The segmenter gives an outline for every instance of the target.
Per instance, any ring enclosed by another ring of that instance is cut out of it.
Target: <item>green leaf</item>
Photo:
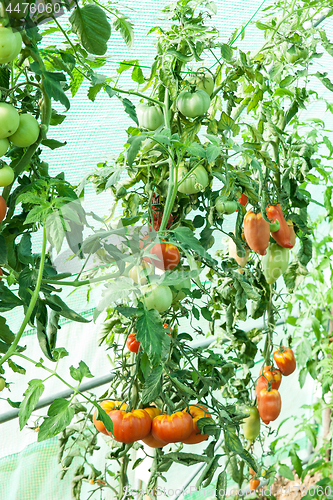
[[[65,232],[59,211],[56,211],[48,215],[45,222],[45,226],[47,238],[49,242],[55,249],[58,255],[60,252],[65,235]]]
[[[129,115],[132,120],[138,125],[138,121],[134,104],[128,99],[126,98],[121,98],[121,101],[124,107],[125,112]],[[143,140],[146,139],[146,136],[141,135],[143,136]],[[137,153],[136,153],[134,157],[135,157]]]
[[[155,309],[149,310],[143,309],[142,315],[137,319],[137,332],[136,336],[137,340],[141,342],[143,349],[147,354],[153,366],[159,363],[161,359],[163,348],[167,349],[170,343],[170,338],[165,334],[165,330],[162,324],[160,315]]]
[[[51,438],[56,436],[68,426],[71,422],[73,418],[75,413],[74,408],[70,407],[70,402],[64,399],[56,399],[49,408],[48,413],[48,417],[46,417],[40,427],[38,434],[38,442]]]
[[[193,231],[189,227],[180,226],[175,229],[173,233],[175,238],[185,247],[189,248],[196,253],[201,256],[214,265],[218,262],[211,258],[210,254],[209,254],[194,235]]]
[[[70,366],[70,374],[73,379],[81,383],[82,379],[85,377],[89,378],[93,378],[93,376],[90,371],[89,368],[84,361],[81,360],[79,363],[78,368],[74,368],[73,366]]]
[[[163,370],[162,366],[158,366],[153,369],[145,381],[142,391],[142,404],[148,404],[156,399],[160,395],[161,391],[161,378]]]
[[[189,55],[185,55],[182,53],[174,49],[168,49],[166,50],[166,54],[167,54],[174,57],[179,60],[186,63],[192,61],[194,57],[194,55],[193,54]]]
[[[326,77],[327,73],[326,72],[324,73],[317,72],[312,76],[316,76],[323,84],[327,89],[333,92],[333,84],[330,79]]]
[[[223,111],[221,115],[221,117],[218,123],[218,127],[220,130],[227,131],[232,131],[235,124],[234,120]]]
[[[102,292],[102,297],[95,310],[94,315],[94,322],[101,312],[119,299],[123,299],[128,297],[129,293],[134,289],[133,281],[129,278],[124,277],[120,277],[119,279],[113,282],[109,282],[105,287]]]
[[[27,233],[24,233],[17,247],[18,257],[19,261],[24,264],[31,264],[33,261],[32,254],[31,235]]]
[[[300,240],[300,249],[297,254],[297,257],[301,265],[305,267],[311,259],[312,257],[312,240],[306,236],[303,235]]]
[[[232,59],[232,50],[229,45],[225,44],[221,44],[221,45],[220,49],[222,58],[226,60],[227,61],[231,61]]]
[[[12,332],[6,323],[6,318],[0,316],[0,339],[2,339],[5,343],[10,344],[14,341],[15,337],[14,333]]]
[[[84,74],[79,71],[75,68],[74,68],[72,72],[71,86],[70,88],[72,96],[73,97],[75,96],[79,89],[84,79]]]
[[[20,298],[19,298],[6,287],[3,282],[0,282],[0,312],[3,312],[8,311],[18,306],[22,305],[22,302]]]
[[[8,365],[11,369],[13,372],[22,374],[23,376],[26,372],[26,369],[22,367],[16,363],[11,359],[8,359]]]
[[[0,235],[0,266],[6,265],[7,263],[7,250],[6,241],[3,235]]]
[[[279,474],[284,477],[292,481],[294,480],[294,476],[292,472],[289,467],[285,465],[281,465],[281,466],[279,469]]]
[[[196,487],[198,488],[202,485],[204,488],[208,486],[211,482],[215,473],[219,466],[219,460],[221,457],[221,455],[215,455],[206,466],[203,471],[198,480],[197,479]]]
[[[133,25],[128,19],[128,17],[117,13],[117,17],[114,19],[113,24],[114,28],[118,31],[119,31],[122,37],[126,44],[128,49],[131,49],[133,45],[134,39]]]
[[[141,147],[142,143],[146,138],[145,136],[141,135],[135,135],[137,136],[133,136],[128,139],[128,144],[129,142],[130,146],[127,152],[127,161],[129,165],[131,167]]]
[[[76,33],[81,43],[88,53],[98,55],[104,55],[107,50],[107,41],[109,40],[111,33],[111,28],[104,10],[95,4],[87,4],[82,7],[77,6],[71,15],[69,19],[72,26],[72,31]]]
[[[37,335],[39,345],[44,355],[51,361],[55,361],[53,358],[51,349],[49,344],[49,340],[47,334],[47,322],[48,318],[47,313],[47,309],[43,301],[39,300],[38,302],[36,315]]]
[[[167,460],[171,460],[174,462],[188,467],[189,466],[204,462],[207,462],[207,458],[203,455],[196,454],[192,453],[176,452],[172,452],[164,455],[164,459]]]
[[[44,386],[42,380],[38,379],[33,379],[28,382],[28,387],[24,394],[24,399],[20,405],[19,416],[19,420],[20,430],[22,430],[25,425],[30,417],[32,412],[39,400],[44,390]]]
[[[227,488],[227,475],[226,471],[224,471],[219,474],[217,480],[215,493],[217,500],[225,500]]]
[[[62,81],[66,81],[66,77],[61,73],[57,73],[43,72],[44,78],[43,84],[46,92],[49,97],[54,99],[60,102],[64,105],[67,110],[70,108],[70,102],[67,97],[60,83]]]
[[[299,478],[303,477],[302,476],[303,469],[302,466],[302,462],[294,449],[289,452],[289,454],[293,467],[295,470]]]
[[[228,450],[236,452],[237,454],[241,454],[244,450],[240,440],[237,435],[236,436],[235,429],[232,427],[226,427],[224,434],[225,440],[225,444],[228,449]]]
[[[61,142],[53,139],[45,139],[41,141],[41,145],[42,144],[52,150],[65,146],[67,144],[66,140],[65,142]]]
[[[258,468],[256,463],[254,459],[250,453],[249,454],[248,450],[244,449],[243,452],[239,453],[239,456],[246,461],[249,466],[256,472],[258,471]]]
[[[133,307],[117,306],[115,309],[121,314],[126,317],[128,318],[138,314],[140,312],[141,315],[142,311],[141,309],[141,311],[137,308]]]
[[[90,321],[85,318],[74,311],[68,307],[64,301],[57,295],[48,295],[45,299],[46,304],[52,309],[57,312],[62,316],[73,321],[84,323],[89,323]]]

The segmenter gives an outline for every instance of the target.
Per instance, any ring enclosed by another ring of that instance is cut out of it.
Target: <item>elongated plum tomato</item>
[[[5,187],[11,184],[14,180],[15,176],[14,171],[10,166],[6,165],[0,169],[0,187]]]
[[[193,424],[191,415],[185,411],[180,411],[169,415],[165,414],[157,416],[153,419],[151,433],[155,439],[166,444],[171,443],[182,442],[190,436],[193,431]]]
[[[0,157],[2,157],[6,153],[8,149],[10,144],[7,138],[2,138],[4,139],[0,139]]]
[[[7,207],[5,199],[1,196],[0,197],[0,221],[1,223],[4,219],[6,215],[7,209]]]
[[[289,249],[282,247],[276,243],[270,243],[266,254],[262,258],[262,267],[264,275],[268,284],[273,284],[281,275],[285,273],[288,267],[289,261]]]
[[[290,240],[290,230],[286,221],[283,214],[280,204],[275,205],[268,205],[266,209],[267,218],[273,222],[273,223],[277,220],[279,223],[279,228],[277,231],[271,232],[272,237],[281,247],[288,248],[292,248],[293,246]]]
[[[192,432],[188,438],[181,440],[185,444],[196,444],[201,442],[207,440],[209,436],[205,434],[201,434],[200,430],[198,429],[197,422],[200,419],[207,417],[211,417],[208,411],[204,406],[200,405],[194,406],[189,406],[189,411],[193,419],[193,428]]]
[[[7,28],[0,26],[0,64],[4,64],[13,61],[17,57],[21,50],[22,46],[22,39],[20,33],[11,29],[13,28]]]
[[[281,346],[279,349],[273,352],[273,357],[277,365],[281,371],[283,376],[287,376],[291,374],[295,371],[296,367],[296,362],[294,354],[292,349]]]
[[[124,403],[120,401],[114,401],[106,400],[99,403],[99,405],[104,409],[106,413],[108,413],[118,407],[122,409],[122,410],[126,410],[127,405]],[[108,433],[102,421],[101,420],[97,420],[97,410],[95,410],[93,417],[93,422],[97,430],[102,433],[106,435],[108,435]]]
[[[158,106],[145,104],[142,103],[137,106],[136,111],[140,127],[145,128],[151,131],[153,131],[163,124],[164,120],[163,113],[161,109]]]
[[[288,218],[287,223],[289,228],[290,234],[290,241],[293,247],[295,244],[296,240],[296,236],[295,234],[293,222],[289,219]]]
[[[200,116],[204,115],[208,110],[210,105],[210,98],[206,91],[199,89],[192,93],[187,91],[182,91],[178,96],[176,103],[178,110],[186,117],[194,118]]]
[[[256,439],[260,432],[260,419],[257,407],[253,406],[254,407],[247,407],[244,411],[250,415],[244,419],[244,423],[242,425],[243,432],[246,439],[251,442]]]
[[[258,479],[252,479],[250,480],[250,484],[249,486],[251,491],[254,490],[256,490],[259,486],[260,484],[260,480]]]
[[[261,420],[267,425],[272,421],[277,419],[281,411],[281,397],[279,392],[275,388],[269,391],[265,388],[262,388],[259,394],[258,403],[258,409]]]
[[[150,432],[147,437],[146,437],[141,441],[152,448],[161,448],[165,446],[166,444],[159,441],[154,438]],[[147,412],[151,419],[151,421],[157,416],[161,414],[161,410],[155,407],[150,407],[143,409]]]
[[[151,255],[155,255],[158,259],[152,258],[150,259],[153,264],[158,268],[162,270],[171,270],[175,268],[178,264],[180,260],[180,253],[178,249],[175,245],[168,243],[157,243],[151,248],[150,253]],[[144,258],[145,261],[148,258]]]
[[[10,104],[4,102],[0,102],[0,139],[6,138],[15,133],[19,125],[19,115],[16,109]]]
[[[37,141],[39,134],[40,130],[38,122],[35,117],[29,114],[21,114],[18,128],[14,134],[9,137],[10,141],[17,147],[28,147]]]
[[[260,375],[257,382],[255,392],[257,399],[259,399],[260,391],[264,388],[268,389],[270,383],[272,389],[278,390],[280,386],[281,382],[282,376],[280,369],[273,366],[266,366],[260,370]]]
[[[143,295],[142,299],[148,310],[155,309],[159,312],[163,312],[167,310],[171,306],[173,297],[171,290],[168,286],[162,285],[148,285],[141,288]]]
[[[244,233],[246,241],[249,247],[255,252],[261,255],[265,255],[269,244],[270,230],[269,223],[263,218],[261,213],[256,214],[252,211],[248,211],[244,218]]]
[[[145,438],[150,433],[152,424],[151,419],[147,412],[142,409],[136,409],[131,412],[127,412],[122,410],[112,410],[108,413],[114,425],[113,433],[109,432],[107,433],[117,441],[124,443],[131,443]]]
[[[205,168],[201,165],[200,165],[179,185],[178,190],[181,193],[189,195],[196,194],[201,191],[205,189],[209,182],[208,174]],[[188,169],[184,166],[180,164],[178,171],[178,183],[188,174]]]

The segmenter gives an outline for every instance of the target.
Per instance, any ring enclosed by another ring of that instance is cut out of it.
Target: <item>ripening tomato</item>
[[[182,442],[190,436],[193,431],[193,423],[191,415],[184,410],[169,415],[165,414],[157,416],[153,419],[151,433],[155,439],[166,444],[171,443]]]
[[[3,271],[1,267],[0,270],[0,281],[2,281]]]
[[[287,376],[294,372],[296,368],[296,362],[294,354],[292,349],[281,346],[278,350],[274,351],[273,356],[274,360],[284,376]]]
[[[289,228],[290,234],[290,241],[292,245],[292,247],[294,246],[296,241],[296,237],[294,229],[293,222],[289,219],[288,218],[287,223]]]
[[[266,366],[263,368],[261,368],[255,391],[255,394],[258,400],[261,389],[265,388],[268,389],[270,383],[272,389],[278,390],[280,386],[282,377],[281,371],[277,368],[273,366]]]
[[[279,228],[277,231],[271,232],[273,238],[281,247],[288,248],[292,248],[293,244],[292,246],[290,235],[290,230],[286,221],[283,214],[280,204],[275,205],[268,205],[266,209],[267,218],[273,222],[279,221]]]
[[[194,406],[189,406],[189,411],[193,419],[193,428],[192,432],[188,438],[181,440],[185,444],[196,444],[201,442],[207,440],[209,436],[205,434],[201,434],[201,432],[198,428],[197,423],[198,420],[207,417],[211,417],[208,411],[204,406],[200,405]]]
[[[17,111],[11,104],[4,102],[0,102],[0,139],[6,138],[13,134],[17,129],[19,125],[19,115]]]
[[[0,222],[2,222],[5,218],[7,210],[7,205],[5,200],[1,195],[0,197]]]
[[[208,94],[205,90],[199,89],[192,93],[187,91],[182,91],[178,96],[176,103],[178,110],[186,117],[195,118],[204,115],[208,111],[210,104],[210,98]]]
[[[38,122],[35,117],[30,114],[26,113],[20,115],[20,119],[18,127],[14,134],[9,137],[9,139],[15,146],[20,147],[28,147],[36,142],[38,138],[40,130]]]
[[[152,273],[153,275],[154,270],[153,266],[147,262],[143,260],[142,260],[139,266],[133,266],[129,271],[128,275],[135,283],[143,285],[147,283],[147,279]]]
[[[159,441],[154,438],[150,432],[147,437],[146,437],[141,441],[152,448],[161,448],[165,446],[166,444]],[[143,409],[147,412],[151,419],[151,421],[157,416],[161,414],[161,410],[155,407],[150,407]]]
[[[171,270],[175,268],[178,264],[180,260],[180,253],[178,249],[175,245],[168,243],[157,243],[150,249],[150,254],[156,256],[157,258],[153,258],[145,257],[144,260],[148,259],[158,268],[162,270]]]
[[[244,411],[250,415],[244,419],[244,423],[242,425],[244,436],[247,440],[251,442],[256,439],[260,432],[260,420],[258,410],[256,406],[247,407]]]
[[[137,106],[136,111],[139,124],[139,127],[149,129],[147,130],[153,131],[162,125],[164,121],[163,113],[160,107],[153,105],[141,103]]]
[[[170,308],[173,298],[171,289],[167,286],[163,285],[156,285],[154,284],[152,285],[143,286],[141,289],[143,295],[142,299],[147,309],[155,309],[160,313],[165,311]]]
[[[288,267],[289,263],[289,249],[282,247],[276,243],[270,243],[266,254],[262,258],[262,267],[264,275],[268,284],[273,284],[281,275],[285,273]]]
[[[129,334],[129,335],[126,342],[126,346],[129,350],[130,351],[134,353],[138,353],[140,345],[140,342],[136,340],[136,336],[135,332],[133,332]]]
[[[183,194],[192,195],[204,190],[209,183],[209,179],[208,174],[205,168],[200,164],[178,187],[178,191]],[[182,181],[182,179],[188,174],[188,170],[184,165],[180,165],[178,169],[178,182]]]
[[[249,486],[251,491],[252,491],[258,488],[260,484],[260,480],[258,479],[251,479],[250,482],[250,486]]]
[[[136,409],[131,412],[127,412],[122,410],[111,410],[109,414],[114,426],[113,433],[109,432],[107,433],[117,441],[124,443],[131,443],[145,438],[150,433],[152,424],[151,419],[147,412],[142,409]]]
[[[269,223],[263,218],[261,213],[256,214],[252,211],[248,211],[244,218],[244,233],[246,241],[249,247],[255,252],[261,255],[265,255],[269,244],[270,230]]]
[[[99,403],[99,405],[108,413],[118,407],[119,407],[123,410],[126,410],[127,405],[124,403],[120,401],[114,401],[106,400]],[[102,421],[98,420],[97,419],[97,410],[95,410],[93,417],[93,422],[97,430],[102,433],[108,436],[108,432],[105,427]]]
[[[272,421],[277,419],[281,411],[281,397],[279,392],[275,388],[269,391],[265,388],[262,388],[259,394],[258,403],[258,409],[261,420],[267,425]]]

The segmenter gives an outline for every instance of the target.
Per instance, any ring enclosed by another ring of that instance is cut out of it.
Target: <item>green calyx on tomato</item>
[[[250,414],[248,417],[244,418],[244,421],[242,425],[243,433],[246,439],[251,442],[255,440],[258,436],[260,432],[260,419],[258,410],[256,406],[252,407],[248,407],[243,411]]]
[[[276,243],[270,243],[266,254],[262,258],[262,267],[264,275],[268,284],[273,284],[281,275],[285,273],[288,267],[289,261],[289,249],[281,247]]]
[[[6,138],[15,133],[19,126],[19,115],[17,111],[11,104],[4,102],[0,102],[0,139]]]
[[[294,246],[291,242],[291,234],[290,229],[284,217],[280,204],[275,205],[268,205],[266,208],[266,212],[268,220],[272,223],[279,222],[279,227],[276,231],[272,231],[270,228],[272,238],[282,247],[287,248],[291,248]]]
[[[205,91],[210,97],[213,92],[215,83],[213,78],[210,74],[202,72],[199,72],[195,75],[188,78],[189,83],[196,86],[196,89],[199,90],[199,89]]]
[[[208,110],[210,105],[210,98],[207,92],[204,90],[199,89],[192,93],[187,91],[182,91],[178,96],[176,103],[177,107],[181,114],[185,116],[185,117],[194,118],[204,115]]]
[[[151,131],[154,131],[164,123],[164,119],[162,110],[158,106],[141,103],[137,106],[136,111],[139,123],[139,128],[145,128]]]
[[[201,164],[179,185],[178,190],[179,192],[188,195],[195,194],[205,189],[209,182],[208,174],[205,168]],[[188,172],[187,168],[181,164],[178,169],[178,183],[185,177]]]
[[[173,297],[171,290],[168,286],[162,285],[149,285],[141,288],[143,296],[142,300],[147,308],[148,309],[155,309],[159,312],[163,312],[170,308],[172,303]]]
[[[216,199],[215,203],[215,207],[218,213],[221,214],[231,214],[235,212],[236,212],[238,205],[236,201],[226,200],[224,196],[220,196]]]
[[[30,114],[26,113],[19,116],[19,125],[15,133],[8,138],[15,146],[20,147],[28,147],[36,142],[38,138],[40,130],[38,122],[35,117]]]
[[[15,176],[14,171],[10,166],[6,165],[0,169],[0,187],[5,187],[11,184],[14,180]]]
[[[17,57],[21,50],[22,46],[22,38],[19,32],[15,31],[15,33],[9,26],[8,28],[0,26],[0,64],[3,64],[11,62]]]

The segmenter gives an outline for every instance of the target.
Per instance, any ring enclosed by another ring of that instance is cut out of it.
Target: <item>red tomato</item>
[[[112,409],[113,411],[116,407],[120,407],[123,410],[125,410],[127,405],[126,404],[121,402],[122,401],[114,401],[106,400],[99,403],[99,404],[108,414]],[[102,433],[108,436],[108,432],[105,427],[102,421],[98,420],[96,420],[97,416],[97,410],[95,410],[93,417],[93,422],[97,430]]]
[[[296,368],[296,362],[295,357],[293,352],[290,348],[286,348],[282,346],[278,350],[274,351],[273,356],[274,360],[284,376],[287,376],[294,372]]]
[[[135,332],[133,332],[129,334],[129,335],[126,342],[126,346],[129,350],[130,351],[134,353],[138,353],[140,345],[140,342],[136,340],[136,336]]]
[[[182,442],[190,436],[193,431],[193,421],[191,415],[184,410],[169,415],[165,414],[157,416],[153,419],[151,434],[157,440],[166,444],[171,443]]]
[[[166,444],[159,441],[154,438],[150,432],[147,437],[146,437],[141,441],[152,448],[161,448],[165,446]],[[147,412],[151,419],[151,421],[157,416],[161,414],[161,410],[155,407],[148,407],[150,408],[145,408],[146,413]]]
[[[162,270],[171,270],[175,268],[178,264],[180,260],[180,254],[178,249],[175,245],[168,243],[156,243],[150,251],[151,254],[156,256],[159,259],[149,258],[144,258],[147,262],[151,262],[158,268]]]
[[[202,418],[207,417],[211,417],[208,411],[205,407],[201,405],[195,406],[189,406],[189,411],[193,419],[193,431],[187,439],[182,440],[183,443],[188,444],[196,444],[208,439],[209,436],[201,433],[197,426],[197,421]]]
[[[150,433],[151,427],[151,418],[145,410],[141,409],[136,409],[131,412],[127,412],[122,410],[110,410],[109,415],[113,422],[114,428],[114,433],[108,432],[108,435],[112,436],[116,441],[124,443],[131,443],[143,439]]]
[[[280,413],[281,409],[281,397],[279,392],[275,389],[268,391],[265,387],[259,392],[258,405],[258,409],[260,417],[265,424],[267,425],[272,421],[276,420]]]
[[[263,218],[261,213],[256,214],[252,211],[248,211],[244,218],[244,233],[248,246],[255,252],[261,255],[265,255],[269,244],[270,232],[270,227],[268,222]]]
[[[255,394],[258,400],[261,389],[266,388],[267,390],[270,382],[271,384],[271,388],[276,390],[280,387],[282,376],[281,371],[273,366],[266,366],[263,368],[261,368],[260,373],[261,376],[258,379],[255,391]]]
[[[7,210],[7,205],[5,200],[1,195],[0,197],[0,222],[2,222],[5,218]]]
[[[280,204],[275,205],[268,205],[266,209],[267,218],[273,222],[279,221],[280,227],[277,231],[271,233],[273,238],[281,247],[288,248],[292,248],[293,246],[291,242],[291,236],[289,227],[284,217]]]
[[[3,276],[3,271],[0,267],[0,276]],[[0,281],[2,281],[2,277],[0,277]]]
[[[248,196],[243,193],[239,199],[238,200],[241,205],[246,206],[248,202]],[[235,211],[238,212],[238,209]]]
[[[256,489],[258,488],[260,484],[260,480],[258,479],[251,479],[250,482],[250,489],[251,491]]]

